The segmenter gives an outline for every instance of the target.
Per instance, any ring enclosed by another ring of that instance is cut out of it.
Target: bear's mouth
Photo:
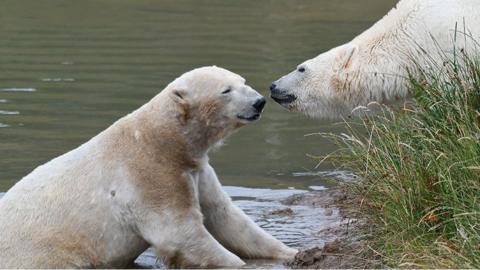
[[[251,122],[249,121],[255,121],[259,119],[260,117],[260,113],[257,113],[251,116],[249,116],[237,115],[237,118],[243,120]]]
[[[291,94],[283,95],[276,95],[272,94],[271,97],[274,101],[282,105],[286,105],[290,103],[291,103],[297,99],[297,97],[296,96]]]

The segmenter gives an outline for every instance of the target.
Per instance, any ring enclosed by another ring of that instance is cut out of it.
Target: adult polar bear
[[[243,78],[226,70],[215,67],[205,67],[188,72],[175,80],[149,102],[136,111],[121,119],[82,146],[39,167],[16,184],[0,201],[0,268],[50,268],[125,267],[151,244],[169,266],[182,267],[239,267],[245,263],[236,255],[246,258],[291,259],[297,251],[282,244],[253,223],[240,209],[233,205],[229,197],[224,193],[212,167],[208,163],[207,153],[210,148],[243,125],[258,119],[266,100],[246,84]]]
[[[401,0],[383,19],[348,43],[333,49],[299,65],[296,70],[275,81],[270,87],[272,98],[283,106],[293,111],[299,111],[313,117],[326,118],[335,118],[348,115],[358,106],[365,106],[371,102],[388,103],[406,97],[408,93],[407,82],[408,72],[415,72],[416,65],[427,68],[429,63],[437,61],[441,51],[451,54],[455,48],[457,52],[464,51],[471,54],[478,53],[476,40],[480,41],[480,0]]]

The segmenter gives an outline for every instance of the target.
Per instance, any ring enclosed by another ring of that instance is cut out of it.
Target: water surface
[[[394,0],[289,0],[247,0],[237,1],[215,0],[86,0],[78,1],[56,0],[3,0],[0,10],[0,190],[4,191],[37,166],[83,143],[118,119],[146,102],[177,76],[195,67],[213,64],[227,68],[244,76],[251,85],[267,96],[270,82],[294,68],[298,63],[349,40],[382,16],[394,5]],[[261,121],[242,130],[227,141],[226,145],[212,156],[214,166],[226,185],[279,188],[293,187],[304,188],[310,185],[323,185],[325,177],[320,174],[301,174],[311,171],[317,163],[305,154],[324,155],[335,149],[331,143],[317,136],[305,138],[304,134],[341,130],[341,125],[307,119],[303,116],[285,111],[270,99]],[[323,164],[316,170],[329,171],[334,169],[331,164]]]

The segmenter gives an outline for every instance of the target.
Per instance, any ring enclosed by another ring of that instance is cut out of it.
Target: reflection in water
[[[0,114],[0,122],[5,127],[0,130],[0,190],[5,190],[37,166],[76,147],[150,99],[177,76],[195,67],[213,64],[227,68],[244,76],[249,84],[267,97],[271,81],[293,69],[300,62],[347,41],[378,20],[397,0],[308,0],[302,1],[280,0],[245,0],[239,1],[205,0],[200,3],[195,0],[104,0],[61,1],[55,0],[3,0],[0,12],[0,67],[0,99],[8,99],[7,103],[0,103],[0,111],[20,113],[15,116]],[[212,162],[224,184],[276,188],[305,188],[311,185],[326,185],[323,175],[305,175],[292,177],[293,172],[310,171],[317,163],[305,155],[322,156],[333,151],[335,146],[319,137],[303,135],[317,132],[340,131],[342,126],[308,119],[302,115],[289,113],[270,100],[262,119],[257,123],[245,128],[228,140],[224,147],[212,154]],[[324,162],[318,170],[332,170],[332,165]]]

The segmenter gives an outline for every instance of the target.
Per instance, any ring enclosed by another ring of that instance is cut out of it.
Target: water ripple
[[[35,92],[38,90],[34,88],[2,88],[1,87],[0,92]]]
[[[0,110],[0,115],[17,115],[21,113],[18,111],[10,111]]]
[[[324,186],[309,186],[309,189],[316,191],[321,191],[328,190],[328,188]]]
[[[43,80],[41,81],[48,82],[73,82],[76,80],[73,78],[44,78],[40,80]]]

